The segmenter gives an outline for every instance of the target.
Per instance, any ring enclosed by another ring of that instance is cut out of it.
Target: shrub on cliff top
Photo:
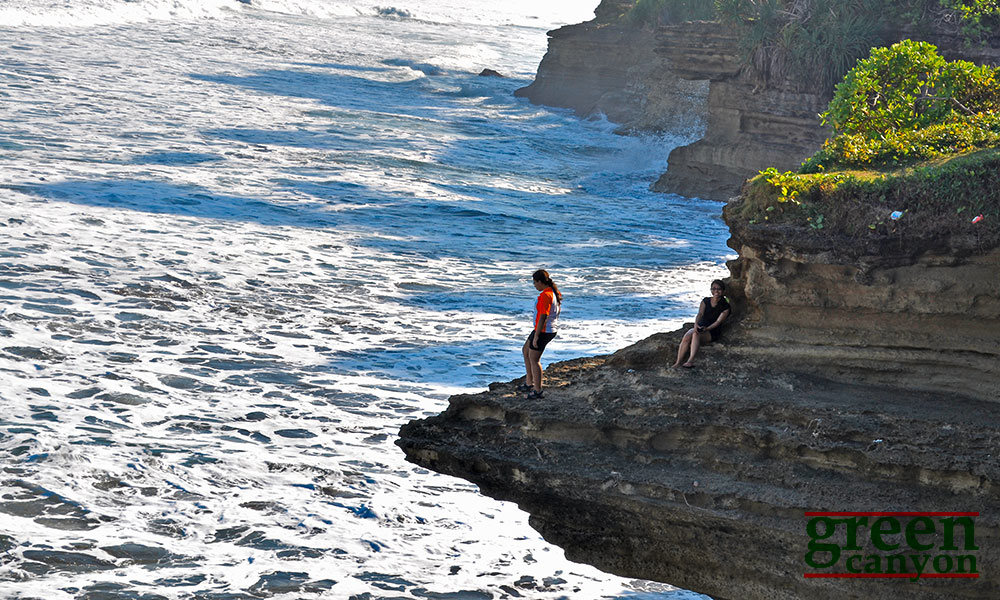
[[[935,46],[926,42],[904,40],[887,48],[872,48],[869,58],[859,61],[838,85],[827,110],[821,116],[824,122],[831,124],[837,133],[862,134],[871,137],[881,137],[891,132],[943,123],[958,117],[1000,110],[1000,80],[997,69],[987,66],[979,66],[967,61],[947,61],[938,54]]]
[[[836,169],[881,169],[899,167],[935,158],[989,148],[1000,147],[1000,115],[981,113],[968,118],[958,118],[919,129],[889,131],[883,137],[875,138],[862,134],[842,134],[827,140],[820,151],[803,163],[799,173],[816,173]]]
[[[928,43],[905,40],[886,48],[873,49],[869,58],[859,61],[838,86],[827,111],[820,115],[824,122],[832,125],[837,135],[825,142],[823,149],[803,164],[800,172],[813,173],[834,168],[873,168],[896,167],[944,155],[1000,146],[1000,69],[961,61],[948,62],[938,55],[936,47]]]
[[[875,50],[848,73],[823,116],[838,132],[816,155],[805,162],[798,173],[767,169],[749,183],[741,200],[728,213],[748,225],[781,225],[802,230],[821,230],[861,240],[884,239],[887,234],[898,237],[901,245],[906,238],[926,241],[956,234],[972,235],[982,247],[1000,246],[1000,74],[1000,70],[960,61],[946,62],[929,43],[907,41]]]

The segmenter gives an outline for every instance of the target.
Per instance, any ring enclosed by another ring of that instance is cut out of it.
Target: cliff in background
[[[515,96],[528,98],[532,103],[573,109],[580,116],[603,114],[611,121],[621,125],[620,132],[659,133],[667,131],[698,138],[704,130],[709,82],[682,79],[673,72],[669,59],[656,52],[656,32],[651,29],[636,28],[619,22],[619,16],[635,3],[628,0],[604,0],[595,12],[595,20],[550,31],[548,50],[541,62],[534,82],[516,91]]]
[[[668,158],[668,169],[652,187],[657,191],[720,200],[736,196],[744,180],[769,166],[792,171],[821,147],[829,132],[822,127],[817,115],[825,109],[833,93],[827,90],[803,90],[796,81],[771,82],[768,86],[760,86],[741,71],[738,43],[733,28],[710,22],[695,22],[652,29],[636,26],[618,18],[634,3],[627,0],[603,0],[595,12],[595,20],[550,31],[549,47],[533,83],[515,93],[539,104],[571,108],[583,116],[599,112],[622,126],[622,132],[705,132],[698,142],[674,150]],[[957,33],[946,31],[915,31],[903,27],[887,36],[887,44],[907,37],[933,42],[947,60],[964,59],[979,63],[1000,64],[1000,37],[982,46],[968,46]]]
[[[733,30],[720,24],[705,22],[663,27],[657,36],[657,52],[675,65],[674,73],[681,78],[709,81],[706,134],[691,145],[675,149],[669,156],[667,170],[652,187],[656,191],[721,200],[737,195],[745,179],[768,167],[792,171],[821,147],[829,132],[821,126],[817,115],[825,109],[831,96],[798,91],[792,81],[765,88],[741,78],[737,39]]]

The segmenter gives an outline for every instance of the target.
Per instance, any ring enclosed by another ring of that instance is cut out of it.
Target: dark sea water
[[[592,17],[589,3],[415,1],[379,6],[359,2],[176,0],[0,1],[0,597],[26,599],[447,598],[693,598],[662,584],[625,580],[567,560],[533,531],[517,508],[481,496],[473,485],[416,468],[392,444],[401,423],[444,410],[449,395],[521,375],[520,347],[531,321],[531,271],[548,268],[565,294],[561,334],[545,353],[549,361],[609,351],[688,320],[729,253],[718,203],[647,192],[671,148],[699,136],[696,130],[648,139],[614,136],[612,124],[526,103],[511,94],[529,82],[545,48],[547,29]],[[506,78],[477,77],[488,66]]]

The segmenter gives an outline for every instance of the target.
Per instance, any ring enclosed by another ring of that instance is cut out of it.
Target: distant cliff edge
[[[828,91],[803,90],[793,80],[761,85],[745,75],[741,67],[738,38],[734,29],[715,22],[691,22],[655,28],[638,26],[621,17],[635,2],[628,0],[602,0],[592,21],[551,30],[548,49],[539,66],[535,81],[514,93],[537,104],[569,108],[584,116],[599,112],[621,126],[621,132],[679,132],[687,137],[705,132],[697,142],[675,149],[668,158],[668,169],[653,186],[653,190],[724,201],[737,194],[744,180],[769,166],[791,171],[820,148],[828,133],[816,116],[826,108],[832,94]],[[1000,61],[998,44],[969,45],[955,33],[940,31],[909,31],[903,27],[889,36],[890,41],[911,37],[936,43],[946,58],[996,64]]]

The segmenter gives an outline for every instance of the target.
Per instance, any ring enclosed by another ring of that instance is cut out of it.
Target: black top
[[[704,308],[702,317],[697,324],[703,327],[708,327],[712,325],[725,310],[730,310],[730,306],[727,300],[723,296],[719,301],[717,305],[713,307],[711,303],[711,297],[706,297],[701,301]],[[720,328],[716,328],[708,331],[713,341],[717,340],[720,334]]]

